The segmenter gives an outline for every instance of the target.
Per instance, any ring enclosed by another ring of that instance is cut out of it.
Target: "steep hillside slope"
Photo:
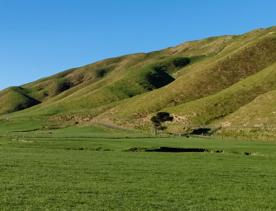
[[[131,63],[135,63],[137,56],[139,59],[139,55],[135,56],[130,56],[120,57],[106,60],[89,65],[81,67],[68,70],[47,78],[42,79],[25,85],[23,87],[28,90],[33,97],[42,101],[52,100],[55,97],[59,95],[59,99],[65,96],[60,94],[70,90],[70,94],[74,89],[74,91],[84,86],[89,86],[87,85],[93,84],[105,78],[118,68],[125,65],[122,64],[127,60],[128,61],[127,65],[131,65]]]
[[[211,122],[215,120],[220,119],[235,111],[240,108],[240,107],[249,103],[253,100],[260,95],[272,90],[276,89],[276,62],[274,64],[255,74],[246,78],[224,90],[212,95],[174,107],[166,109],[168,111],[176,115],[177,115],[177,119],[172,126],[174,126],[174,131],[177,126],[182,128],[178,128],[182,131],[186,124],[187,127],[193,126],[206,125]]]
[[[11,113],[17,111],[36,105],[40,103],[39,101],[35,99],[28,95],[27,91],[21,87],[12,87],[2,91],[0,94],[0,114],[9,113]]]
[[[50,115],[57,114],[66,114],[59,117],[68,120],[80,115],[87,119],[89,115],[95,115],[102,111],[104,108],[108,108],[121,100],[135,96],[164,86],[175,80],[171,75],[174,72],[192,62],[191,59],[184,57],[169,57],[164,59],[159,59],[155,58],[155,60],[142,63],[129,68],[124,74],[119,77],[106,78],[100,81],[75,90],[71,93],[65,92],[58,96],[31,110],[32,114],[34,111],[38,114]],[[71,115],[72,111],[75,113]]]
[[[41,80],[25,85],[24,88],[29,90],[30,95],[36,99],[43,102],[40,106],[36,107],[32,110],[39,114],[44,114],[51,115],[59,113],[80,113],[84,112],[85,114],[89,113],[94,115],[102,112],[102,106],[104,109],[111,107],[120,100],[155,89],[167,84],[169,82],[159,84],[159,79],[166,80],[169,78],[170,82],[181,74],[179,70],[186,69],[186,67],[181,69],[181,65],[186,66],[187,58],[191,64],[198,63],[220,52],[231,40],[232,36],[226,36],[224,37],[217,37],[209,38],[204,40],[189,42],[174,48],[170,48],[160,51],[144,54],[137,54],[110,59],[100,62],[82,67],[69,70]],[[153,77],[149,80],[149,74],[156,70],[160,65],[167,66],[168,70],[161,70],[162,74],[157,77],[158,74]],[[100,74],[101,78],[97,72],[109,69],[108,74]],[[164,72],[168,72],[169,76],[165,76]],[[175,68],[171,66],[176,61]],[[180,63],[183,58],[184,64]],[[151,85],[148,83],[155,83]]]
[[[221,122],[217,123],[223,126],[223,127],[219,134],[229,135],[244,136],[256,137],[256,138],[260,137],[275,138],[276,136],[276,89],[266,93],[259,96],[247,105],[243,106],[235,112],[224,119]]]
[[[256,73],[269,66],[275,62],[276,54],[276,34],[265,31],[267,32],[262,34],[256,39],[252,40],[246,36],[240,38],[235,41],[240,43],[238,49],[234,44],[230,47],[234,46],[232,50],[226,49],[220,52],[218,55],[201,62],[193,65],[184,73],[172,83],[167,86],[144,95],[138,96],[116,107],[110,111],[111,115],[112,121],[123,121],[127,121],[131,119],[143,118],[152,113],[163,109],[167,107],[171,107],[198,99],[218,92],[238,82],[243,79]],[[105,116],[111,116],[108,112]],[[245,46],[240,44],[245,42]],[[101,118],[105,118],[104,114]]]
[[[142,65],[137,67],[131,68],[120,78],[109,83],[94,90],[87,90],[87,86],[85,89],[77,91],[77,92],[65,98],[61,101],[47,108],[47,109],[51,109],[55,107],[62,107],[62,111],[69,111],[81,109],[91,109],[100,106],[105,105],[119,101],[126,98],[130,98],[137,95],[156,89],[157,89],[170,83],[175,80],[170,74],[183,66],[188,65],[190,59],[184,58],[179,57],[177,58],[171,58],[164,60],[158,60],[151,64]]]
[[[24,90],[25,94],[39,102],[43,103],[54,102],[63,98],[75,92],[80,89],[85,88],[92,85],[95,87],[100,86],[103,84],[107,84],[116,79],[114,76],[120,77],[124,72],[120,74],[120,70],[126,71],[128,67],[132,66],[141,61],[145,62],[145,54],[138,54],[136,55],[132,55],[109,59],[89,65],[83,66],[84,67],[75,68],[59,73],[50,77],[44,78],[34,82],[24,85],[20,87],[14,87],[11,89]],[[11,109],[17,105],[12,105],[14,101],[10,101],[5,105],[7,108],[6,110],[13,110]],[[21,110],[32,106],[35,104],[27,104],[30,106],[19,107],[18,110]],[[4,90],[0,92],[0,95],[3,95],[6,91]],[[116,72],[117,73],[112,75],[112,72]]]
[[[225,132],[224,125],[230,124],[232,128],[243,126],[251,121],[249,118],[246,122],[239,120],[238,116],[245,114],[252,119],[254,125],[273,124],[273,120],[266,121],[273,111],[265,107],[258,117],[247,115],[247,111],[253,111],[256,106],[261,106],[260,99],[268,94],[273,99],[273,92],[276,88],[276,26],[266,29],[255,30],[240,36],[227,36],[213,37],[197,41],[188,42],[178,46],[154,52],[129,55],[105,60],[81,67],[71,69],[49,77],[18,87],[13,87],[0,92],[0,114],[8,114],[9,119],[34,117],[54,121],[58,124],[71,123],[86,124],[99,123],[147,129],[151,126],[150,118],[158,111],[168,111],[175,117],[173,122],[167,124],[167,132],[185,132],[188,128],[205,126],[216,127],[224,126],[221,130]],[[262,121],[255,124],[255,119]]]

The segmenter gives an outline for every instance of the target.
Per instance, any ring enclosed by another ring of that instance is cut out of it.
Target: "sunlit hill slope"
[[[8,88],[0,92],[0,112],[2,121],[19,121],[30,118],[44,119],[42,124],[77,125],[101,124],[145,130],[152,128],[150,119],[156,112],[166,111],[174,116],[174,120],[166,124],[166,133],[185,133],[192,128],[205,127],[216,128],[216,134],[276,137],[276,93],[276,26],[271,28],[255,30],[242,35],[213,37],[201,40],[189,42],[159,51],[148,53],[141,53],[108,59],[81,67],[71,69],[46,78],[17,87]]]

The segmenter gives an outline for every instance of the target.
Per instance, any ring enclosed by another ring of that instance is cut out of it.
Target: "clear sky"
[[[210,36],[226,34],[240,34],[256,28],[265,27],[276,25],[276,0],[270,0],[0,0],[0,89],[14,85],[18,85],[74,67],[86,64],[109,57],[138,52],[146,52],[180,44],[185,41],[198,39]]]

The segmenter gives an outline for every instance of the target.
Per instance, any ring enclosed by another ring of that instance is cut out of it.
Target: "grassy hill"
[[[12,87],[7,89],[6,89],[1,92],[0,93],[0,114],[6,113],[10,113],[21,110],[27,108],[31,107],[40,103],[41,102],[31,97],[25,89],[21,87]]]
[[[0,92],[0,113],[3,119],[15,120],[33,117],[43,119],[44,123],[54,121],[56,125],[73,124],[89,124],[98,123],[130,128],[150,129],[151,125],[150,119],[157,111],[167,111],[174,115],[174,121],[167,125],[167,132],[174,132],[181,133],[192,127],[222,127],[218,133],[230,134],[226,127],[230,124],[232,128],[238,128],[244,125],[254,125],[254,130],[263,131],[264,125],[274,125],[273,111],[273,103],[262,103],[268,97],[273,98],[273,93],[276,89],[276,26],[266,29],[259,29],[242,35],[213,37],[197,41],[188,42],[177,46],[154,52],[129,55],[108,59],[81,67],[71,69],[49,77],[18,87],[9,88]],[[232,129],[231,134],[239,133],[239,129]],[[259,112],[255,112],[258,106]]]
[[[241,107],[236,111],[230,115],[225,118],[220,124],[224,125],[223,129],[218,133],[221,134],[231,136],[248,136],[256,138],[261,138],[265,137],[267,139],[271,138],[275,138],[276,130],[276,89],[265,93],[258,96],[254,100],[247,104]]]
[[[276,89],[276,63],[255,74],[246,78],[223,90],[219,92],[209,96],[187,103],[182,104],[168,109],[166,110],[178,116],[178,121],[174,123],[175,128],[180,122],[188,126],[193,125],[206,125],[215,120],[219,120],[235,111],[241,107],[249,103],[257,97],[269,91]]]

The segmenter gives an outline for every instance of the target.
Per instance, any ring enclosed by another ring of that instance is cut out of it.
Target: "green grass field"
[[[134,132],[109,129],[98,126],[96,127],[72,128],[27,132],[13,132],[5,133],[4,127],[0,131],[1,136],[0,141],[0,210],[276,210],[276,142],[264,142],[244,141],[213,138],[151,137]],[[195,148],[209,149],[205,152],[147,152],[142,149],[156,149],[160,147]]]

